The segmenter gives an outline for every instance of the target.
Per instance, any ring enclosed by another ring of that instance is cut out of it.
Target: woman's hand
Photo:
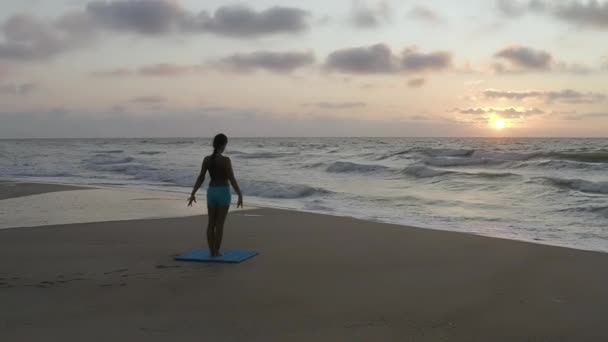
[[[191,207],[193,202],[196,203],[196,198],[194,194],[192,194],[188,200],[188,207]]]
[[[240,195],[239,194],[237,204],[237,208],[243,208],[243,197],[244,196]]]

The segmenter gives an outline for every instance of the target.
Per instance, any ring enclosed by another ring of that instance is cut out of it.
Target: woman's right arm
[[[237,181],[235,177],[230,158],[229,160],[228,158],[228,172],[229,180],[231,184],[238,196],[237,207],[237,208],[242,207],[243,207],[243,196]]]

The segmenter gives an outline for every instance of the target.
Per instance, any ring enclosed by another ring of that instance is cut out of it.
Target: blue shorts
[[[229,207],[231,203],[231,194],[229,186],[210,186],[207,190],[207,207]]]

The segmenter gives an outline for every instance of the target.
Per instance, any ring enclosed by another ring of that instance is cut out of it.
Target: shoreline
[[[259,209],[271,209],[307,213],[332,217],[349,218],[365,221],[371,223],[385,224],[401,226],[407,228],[412,228],[445,232],[457,233],[492,238],[502,240],[522,242],[537,245],[546,246],[601,253],[608,253],[608,245],[605,249],[599,249],[587,246],[553,243],[550,241],[530,239],[495,236],[486,235],[479,233],[445,229],[416,225],[411,225],[388,220],[374,219],[367,218],[363,216],[359,216],[310,210],[268,205],[264,204],[259,205],[254,203],[250,206],[248,205],[244,210]],[[57,182],[30,181],[19,179],[0,178],[0,186],[5,183],[35,184],[51,188],[57,187],[58,190],[51,190],[55,192],[63,191],[62,186],[64,189],[79,190],[93,189],[108,190],[118,190],[128,192],[138,192],[165,193],[174,195],[179,194],[187,194],[183,192],[168,190],[163,190],[151,187],[140,189],[134,187],[114,185],[107,185],[103,186],[84,184],[73,184]],[[147,217],[133,218],[133,220],[140,219],[157,219],[196,216],[201,214],[194,213],[183,215],[174,215],[163,217]],[[46,191],[28,193],[33,189],[29,188],[24,190],[29,194],[23,196],[35,195],[46,193]],[[232,206],[230,212],[238,211]],[[110,222],[108,221],[87,221],[90,222]],[[22,228],[27,226],[13,227],[16,228]],[[0,229],[13,229],[7,227],[3,228]],[[203,205],[198,205],[205,210]],[[2,198],[0,195],[0,200],[9,198]],[[85,223],[86,221],[73,223]],[[119,220],[109,220],[112,221],[121,221]]]

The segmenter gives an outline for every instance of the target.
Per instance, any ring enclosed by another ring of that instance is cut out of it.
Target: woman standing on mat
[[[207,192],[208,221],[207,232],[207,239],[211,256],[216,257],[221,256],[220,249],[222,239],[224,223],[228,213],[231,202],[231,195],[229,183],[230,183],[238,195],[237,209],[243,206],[243,197],[238,184],[235,178],[231,162],[229,158],[222,155],[228,142],[227,136],[223,134],[217,134],[213,141],[213,154],[204,158],[201,170],[188,201],[188,206],[192,206],[192,202],[196,202],[195,194],[201,186],[204,181],[207,170],[211,178]]]

